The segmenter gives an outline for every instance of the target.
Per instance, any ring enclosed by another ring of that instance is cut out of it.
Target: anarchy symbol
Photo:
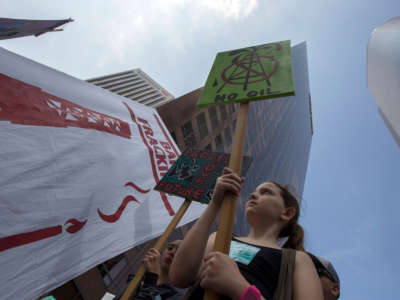
[[[239,85],[243,85],[243,91],[247,90],[249,84],[265,81],[268,87],[271,86],[270,79],[277,70],[279,66],[279,62],[275,57],[266,55],[260,55],[257,51],[273,47],[270,45],[264,45],[233,51],[228,54],[234,57],[231,62],[232,64],[226,67],[222,72],[221,77],[224,83],[218,90],[218,94],[226,84]],[[280,43],[275,45],[277,52],[281,49]],[[214,86],[217,86],[217,81],[215,81]]]

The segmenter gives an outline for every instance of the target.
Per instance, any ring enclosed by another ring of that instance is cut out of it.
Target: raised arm
[[[293,300],[323,300],[323,293],[321,283],[312,261],[309,256],[305,253],[297,250],[293,282]]]
[[[205,254],[212,250],[215,237],[214,235],[209,236],[210,231],[219,211],[223,199],[226,192],[231,192],[239,195],[243,179],[234,173],[229,168],[225,168],[222,175],[217,180],[211,201],[204,212],[187,234],[181,243],[176,253],[170,268],[169,276],[172,284],[178,287],[187,287],[195,281],[202,263]]]

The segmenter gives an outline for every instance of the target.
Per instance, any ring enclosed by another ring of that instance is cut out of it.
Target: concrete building
[[[99,77],[86,80],[93,84],[132,100],[153,107],[158,107],[174,99],[174,97],[165,89],[139,68]]]

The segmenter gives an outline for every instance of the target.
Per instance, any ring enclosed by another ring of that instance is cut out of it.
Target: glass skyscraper
[[[267,181],[275,181],[283,185],[288,185],[290,190],[295,194],[300,202],[303,191],[313,131],[311,105],[311,99],[309,85],[307,56],[306,41],[291,48],[292,56],[295,87],[295,96],[251,102],[249,106],[249,110],[245,148],[245,155],[251,156],[253,161],[248,171],[238,203],[236,221],[234,229],[234,233],[238,235],[244,235],[248,233],[249,227],[245,220],[244,213],[245,204],[251,192],[261,183]]]

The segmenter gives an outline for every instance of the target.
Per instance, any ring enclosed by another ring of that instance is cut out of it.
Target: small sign
[[[155,190],[179,196],[188,199],[208,204],[211,199],[212,193],[217,179],[222,173],[224,167],[228,166],[230,157],[230,154],[214,152],[210,152],[203,150],[199,150],[191,148],[187,148],[156,186]],[[243,161],[242,176],[246,173],[251,163],[251,157],[245,156]]]
[[[216,57],[197,105],[199,107],[222,104],[228,104],[288,96],[294,95],[294,87],[290,41],[283,41],[234,50],[218,53]]]

